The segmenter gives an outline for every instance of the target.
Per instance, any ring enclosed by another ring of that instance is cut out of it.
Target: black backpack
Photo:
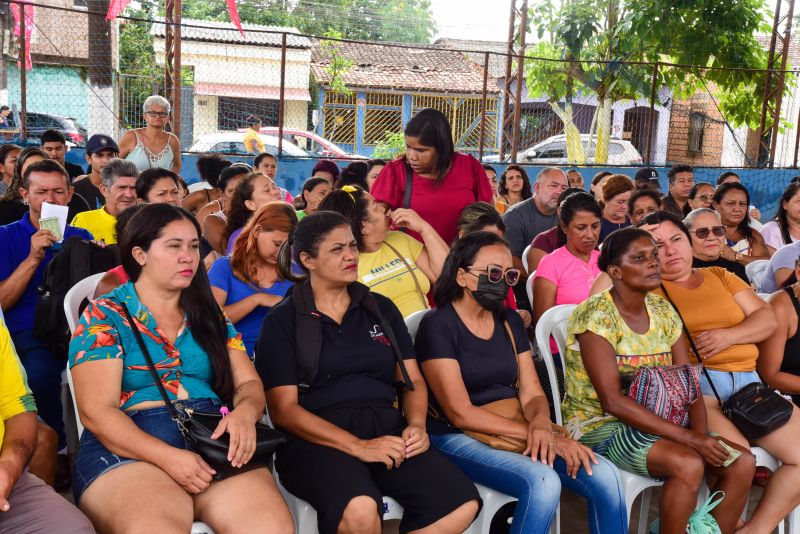
[[[307,280],[295,284],[287,298],[292,298],[295,310],[295,323],[296,357],[298,369],[298,387],[299,393],[307,393],[316,380],[318,371],[319,358],[322,346],[322,333],[321,316],[314,303],[310,284]],[[414,387],[406,368],[395,337],[393,330],[380,311],[376,300],[368,287],[355,281],[351,290],[351,294],[354,300],[358,300],[378,322],[383,332],[389,340],[396,360],[399,366],[403,380],[398,386],[414,391]]]
[[[106,271],[120,264],[118,246],[101,247],[76,235],[62,242],[61,248],[46,267],[42,282],[38,290],[39,297],[35,309],[34,335],[43,342],[58,356],[67,357],[69,340],[71,336],[64,309],[64,302],[67,292],[76,284],[88,276]],[[85,302],[81,308],[85,307]]]

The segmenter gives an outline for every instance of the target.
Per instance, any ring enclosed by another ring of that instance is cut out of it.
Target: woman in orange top
[[[732,273],[720,267],[693,269],[690,234],[683,223],[673,215],[660,211],[648,217],[647,222],[658,246],[662,281],[661,294],[671,300],[682,316],[686,326],[696,345],[700,359],[707,369],[722,402],[747,385],[760,380],[756,370],[758,351],[756,344],[770,337],[775,329],[775,317],[769,305],[758,297],[749,286]],[[771,476],[762,498],[747,524],[737,530],[737,534],[771,532],[800,502],[800,449],[796,437],[800,432],[800,411],[794,406],[794,413],[787,424],[752,443],[765,449],[779,460],[781,465]],[[704,372],[700,378],[708,416],[708,429],[744,446],[749,442],[723,413]],[[698,356],[691,351],[692,358],[696,360]]]

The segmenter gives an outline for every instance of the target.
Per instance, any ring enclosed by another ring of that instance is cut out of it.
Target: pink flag
[[[25,27],[25,70],[32,70],[31,47],[31,37],[34,24],[34,5],[24,5]],[[15,24],[13,33],[15,37],[19,37],[21,32],[21,27],[20,4],[11,4],[11,9]],[[21,69],[21,60],[17,64]]]
[[[231,20],[237,28],[242,36],[244,38],[244,33],[236,4],[236,0],[227,0],[227,4]]]
[[[132,0],[111,0],[108,11],[106,16],[106,20],[112,20],[119,16],[131,1]]]

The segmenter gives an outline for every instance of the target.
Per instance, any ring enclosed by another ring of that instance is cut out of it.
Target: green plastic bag
[[[714,493],[698,508],[693,512],[689,519],[686,529],[686,534],[721,534],[721,531],[715,519],[710,513],[725,497],[724,492],[719,491]],[[651,525],[649,530],[650,534],[659,534],[659,521],[655,520]]]

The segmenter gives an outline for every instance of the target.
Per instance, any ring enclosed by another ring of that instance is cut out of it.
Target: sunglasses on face
[[[703,195],[697,195],[695,198],[700,200],[704,202],[710,202],[714,199],[712,194],[705,194]]]
[[[145,113],[151,117],[156,117],[165,118],[169,116],[169,112],[161,112],[149,111]]]
[[[699,239],[706,239],[712,231],[715,237],[723,237],[726,232],[725,226],[715,226],[713,227],[707,227],[695,229],[690,232],[694,233]]]
[[[510,268],[504,271],[502,267],[490,264],[484,269],[474,269],[471,267],[467,267],[467,272],[477,277],[472,271],[486,274],[489,281],[493,283],[500,283],[504,277],[506,282],[509,286],[513,286],[517,284],[520,278],[520,270],[514,268]]]

